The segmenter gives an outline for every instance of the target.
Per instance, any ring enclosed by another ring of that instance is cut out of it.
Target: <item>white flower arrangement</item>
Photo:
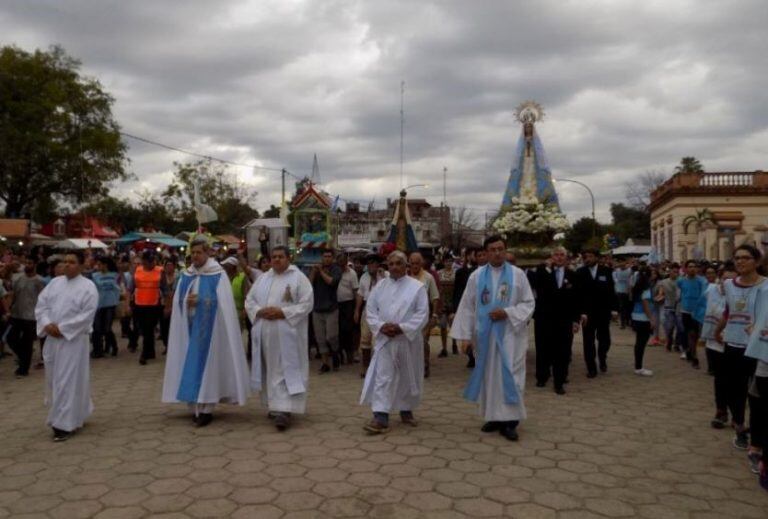
[[[561,213],[556,205],[550,205],[543,203],[534,197],[513,197],[509,208],[493,222],[493,227],[495,231],[505,235],[516,233],[534,234],[543,233],[555,233],[567,231],[571,227],[565,216]]]

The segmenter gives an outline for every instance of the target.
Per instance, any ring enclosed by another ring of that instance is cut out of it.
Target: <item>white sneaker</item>
[[[687,355],[684,351],[683,353],[681,353],[680,359],[685,360],[687,359]]]
[[[634,371],[636,375],[649,377],[648,376],[653,376],[653,372],[649,369],[641,368],[642,369],[637,369]]]

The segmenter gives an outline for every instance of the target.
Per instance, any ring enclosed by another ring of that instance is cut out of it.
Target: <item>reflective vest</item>
[[[243,286],[245,279],[245,275],[243,272],[239,272],[231,281],[231,285],[234,298],[235,302],[236,309],[240,312],[244,309],[245,295],[243,290],[244,286]]]
[[[134,274],[135,292],[135,304],[139,306],[152,306],[160,304],[160,288],[162,272],[162,267],[156,266],[152,271],[147,271],[141,266],[136,269]]]

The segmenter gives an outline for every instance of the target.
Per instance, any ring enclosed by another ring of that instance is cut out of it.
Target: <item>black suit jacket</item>
[[[586,265],[581,267],[576,271],[581,301],[581,313],[587,315],[590,320],[605,321],[610,320],[611,316],[611,312],[618,310],[618,300],[615,291],[613,278],[611,269],[604,266],[598,265],[595,278],[593,280],[590,270]]]
[[[533,319],[545,321],[549,320],[560,322],[578,322],[580,315],[581,307],[576,274],[572,269],[565,268],[562,285],[558,288],[556,278],[555,269],[549,269],[542,264],[528,277],[536,294],[536,301]]]
[[[452,311],[456,312],[464,292],[470,275],[476,268],[475,266],[469,267],[465,266],[458,269],[455,274],[452,301],[453,304]]]

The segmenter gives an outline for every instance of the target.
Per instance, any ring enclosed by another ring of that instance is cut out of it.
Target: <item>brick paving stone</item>
[[[482,434],[475,407],[461,399],[461,389],[468,372],[459,356],[433,360],[432,376],[428,381],[417,428],[403,427],[395,415],[389,435],[368,437],[362,430],[370,411],[357,406],[361,382],[355,370],[343,366],[339,372],[319,377],[313,359],[308,415],[298,418],[288,432],[278,434],[255,398],[244,407],[218,406],[215,421],[205,429],[195,429],[185,407],[160,404],[163,359],[141,368],[122,342],[119,357],[93,363],[92,376],[96,411],[85,428],[64,444],[54,444],[44,426],[45,409],[39,404],[44,374],[37,370],[24,380],[13,380],[11,362],[0,361],[4,403],[15,412],[0,415],[0,517],[27,518],[193,517],[322,518],[328,517],[419,518],[508,517],[574,519],[627,517],[708,519],[738,517],[765,519],[768,499],[746,468],[744,456],[730,447],[732,433],[710,429],[712,380],[660,348],[649,348],[645,358],[655,377],[641,380],[632,374],[632,334],[614,329],[614,343],[609,355],[610,371],[592,380],[586,378],[577,337],[567,396],[561,397],[528,383],[525,394],[530,418],[520,426],[520,442],[509,442],[497,434]],[[534,352],[529,350],[528,373],[533,374]]]

